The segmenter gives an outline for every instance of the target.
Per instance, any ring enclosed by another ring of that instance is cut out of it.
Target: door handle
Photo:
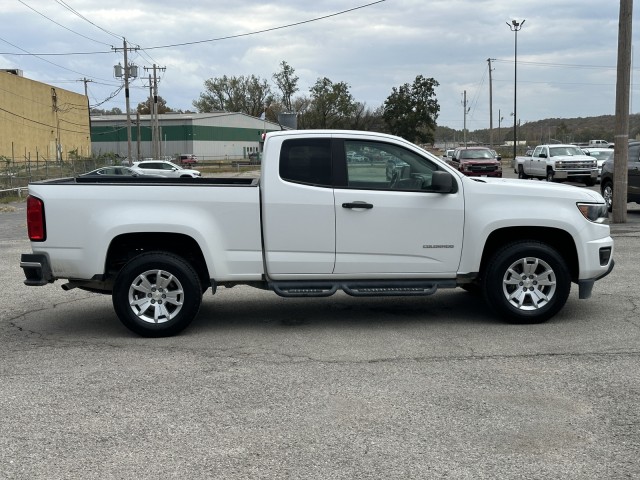
[[[342,206],[343,208],[354,209],[372,209],[373,205],[369,203],[363,202],[350,202],[348,203],[343,203]]]

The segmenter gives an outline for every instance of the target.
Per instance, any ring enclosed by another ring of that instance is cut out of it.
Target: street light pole
[[[514,113],[513,111],[514,119],[514,123],[513,128],[514,132],[513,149],[513,154],[514,160],[516,156],[517,138],[517,34],[521,29],[525,21],[519,22],[514,19],[510,24],[506,22],[509,27],[511,31],[515,32],[514,60]]]

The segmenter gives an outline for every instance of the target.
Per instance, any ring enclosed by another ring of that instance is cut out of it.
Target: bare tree
[[[298,91],[297,84],[300,77],[294,76],[295,70],[283,60],[280,65],[282,70],[272,75],[277,86],[281,93],[281,102],[286,112],[294,112],[292,101],[292,96]]]

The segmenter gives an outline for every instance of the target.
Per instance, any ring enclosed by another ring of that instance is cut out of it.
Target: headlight
[[[578,208],[584,217],[588,220],[592,222],[599,223],[603,223],[608,217],[608,210],[606,204],[599,204],[577,203]]]

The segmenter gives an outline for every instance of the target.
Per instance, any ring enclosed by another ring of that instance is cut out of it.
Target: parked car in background
[[[128,167],[118,166],[105,166],[83,174],[78,176],[135,176],[143,175],[145,172],[138,172]]]
[[[453,156],[453,154],[455,150],[453,149],[447,149],[443,155],[442,156],[443,159],[448,163],[450,162]]]
[[[601,178],[603,163],[613,157],[614,150],[610,148],[606,147],[607,148],[583,148],[582,150],[588,155],[596,159],[597,163],[598,172],[598,176],[597,181],[600,182]]]
[[[536,178],[545,179],[549,182],[561,182],[565,181],[582,182],[589,186],[595,185],[598,171],[596,159],[588,156],[577,146],[570,144],[553,144],[549,145],[537,145],[530,156],[517,156],[515,160],[519,179]]]
[[[468,176],[502,177],[502,166],[500,161],[498,161],[492,150],[485,147],[460,147],[455,149],[453,157],[450,164],[464,174]]]
[[[588,145],[589,148],[594,148],[598,147],[605,148],[609,147],[610,143],[609,141],[598,139],[594,139],[596,140],[589,140]]]
[[[177,156],[177,162],[181,165],[194,165],[198,163],[198,159],[196,155],[190,154],[181,154]]]
[[[132,170],[144,174],[150,174],[163,176],[172,178],[197,177],[201,177],[201,173],[197,170],[187,169],[168,161],[152,160],[150,161],[133,162]]]
[[[628,168],[627,189],[627,202],[631,202],[640,203],[640,141],[630,141],[629,144],[627,170]],[[609,211],[612,211],[614,186],[614,159],[612,155],[611,158],[605,161],[602,167],[601,182],[601,192],[607,205]]]
[[[261,157],[259,152],[252,152],[248,154],[248,158],[251,164],[260,164],[261,162]]]

